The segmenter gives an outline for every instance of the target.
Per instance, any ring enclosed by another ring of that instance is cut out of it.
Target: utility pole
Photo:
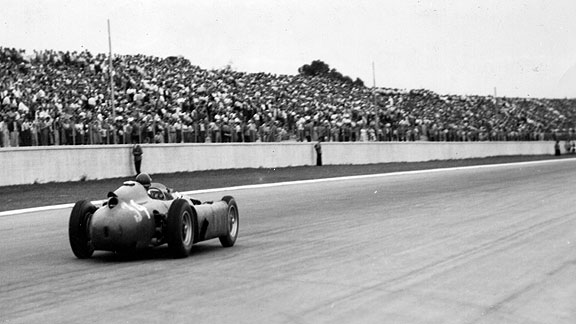
[[[373,99],[375,118],[375,123],[376,141],[380,141],[379,134],[380,130],[379,115],[377,101],[376,84],[375,69],[375,65],[373,60],[372,64],[373,80]]]
[[[110,21],[108,18],[107,22],[108,28],[109,51],[109,64],[110,86],[110,107],[112,111],[112,116],[113,122],[112,126],[113,132],[113,143],[116,144],[116,139],[117,133],[115,129],[116,115],[115,111],[114,96],[114,91],[113,68],[113,62],[112,53],[111,38],[110,25]]]

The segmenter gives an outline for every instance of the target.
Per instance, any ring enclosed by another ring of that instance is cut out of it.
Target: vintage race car
[[[188,257],[194,243],[218,237],[223,247],[230,247],[234,245],[238,235],[239,225],[238,207],[233,197],[225,195],[220,201],[202,202],[186,197],[158,183],[143,184],[137,181],[127,181],[115,191],[109,193],[106,201],[99,208],[87,200],[78,201],[73,208],[69,220],[69,240],[73,252],[77,258],[90,258],[95,250],[113,251],[120,253],[128,253],[140,249],[159,246],[167,243],[169,250],[174,257]]]

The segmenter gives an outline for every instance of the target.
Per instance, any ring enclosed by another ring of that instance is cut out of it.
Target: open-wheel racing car
[[[107,200],[99,208],[87,200],[78,201],[73,208],[69,220],[69,240],[74,255],[81,259],[91,257],[95,250],[111,251],[119,253],[129,253],[139,249],[159,246],[167,243],[169,250],[174,257],[188,257],[194,243],[218,237],[223,247],[230,247],[234,245],[238,235],[239,225],[238,207],[233,197],[225,195],[220,201],[208,202],[201,202],[173,191],[162,184],[151,182],[151,178],[146,174],[140,174],[135,181],[125,181],[122,186],[113,192],[109,192]]]

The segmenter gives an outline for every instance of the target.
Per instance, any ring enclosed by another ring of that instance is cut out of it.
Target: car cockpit
[[[147,192],[150,198],[160,200],[170,200],[174,199],[173,195],[172,194],[172,189],[168,188],[162,184],[158,183],[151,183],[150,187],[148,188]]]

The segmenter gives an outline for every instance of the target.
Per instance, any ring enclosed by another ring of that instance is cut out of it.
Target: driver
[[[152,180],[150,176],[146,173],[141,173],[137,175],[136,180],[138,182],[144,186],[147,191],[150,187]]]
[[[150,176],[146,173],[141,173],[136,177],[136,181],[143,185],[147,192],[149,197],[153,199],[164,200],[164,195],[161,190],[157,188],[151,187],[152,180]]]

